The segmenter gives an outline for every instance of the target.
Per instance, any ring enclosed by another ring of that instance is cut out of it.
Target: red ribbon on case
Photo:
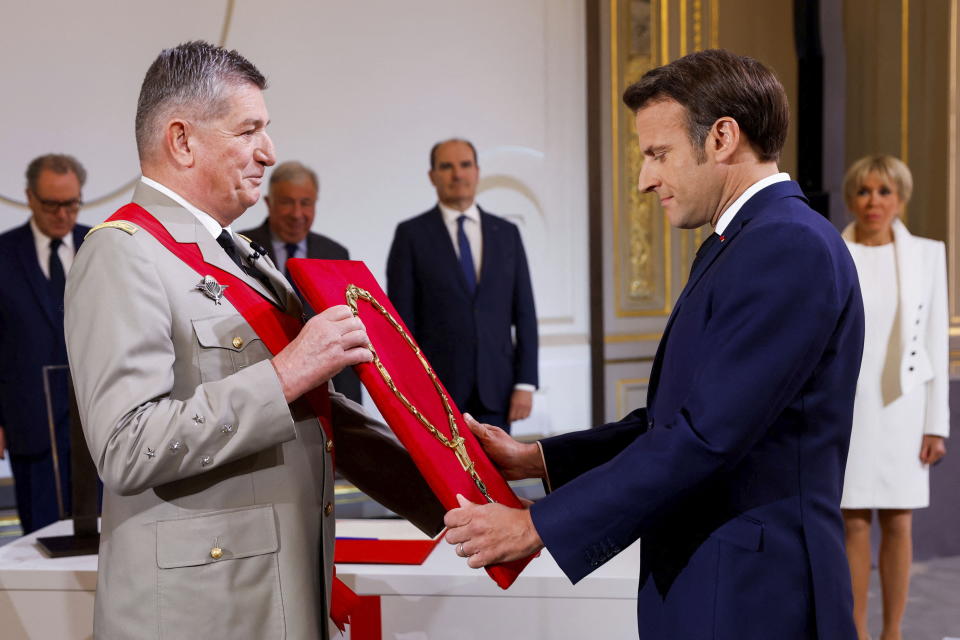
[[[298,289],[315,310],[345,304],[348,287],[353,285],[369,293],[397,323],[408,336],[413,346],[393,324],[368,301],[358,300],[359,317],[363,321],[370,341],[397,390],[447,439],[453,439],[444,397],[475,470],[493,501],[514,508],[524,507],[478,443],[440,381],[435,385],[426,368],[430,365],[418,352],[419,348],[397,312],[364,263],[357,261],[290,259],[286,265]],[[390,386],[374,363],[363,363],[354,367],[384,418],[408,452],[435,495],[447,509],[459,507],[455,496],[459,493],[476,504],[488,501],[453,450],[446,446],[418,420]],[[503,589],[508,588],[535,555],[523,559],[486,567],[488,574]]]

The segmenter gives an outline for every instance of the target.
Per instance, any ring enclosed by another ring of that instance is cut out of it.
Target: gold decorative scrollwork
[[[451,436],[447,437],[420,412],[398,388],[392,377],[380,359],[374,346],[368,342],[367,347],[372,353],[374,365],[391,391],[401,403],[436,440],[454,453],[465,472],[469,475],[483,496],[491,503],[495,502],[476,470],[475,465],[466,449],[464,438],[460,435],[458,426],[449,400],[432,368],[417,345],[405,330],[390,313],[367,291],[350,283],[346,289],[346,302],[355,317],[359,317],[358,301],[362,300],[369,303],[400,335],[416,356],[430,379],[442,403],[446,415]]]

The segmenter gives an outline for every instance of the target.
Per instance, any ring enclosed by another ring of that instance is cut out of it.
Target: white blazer
[[[892,226],[898,278],[900,338],[901,350],[899,359],[888,359],[888,366],[897,366],[899,370],[900,394],[905,394],[922,384],[927,384],[924,434],[947,437],[949,433],[949,325],[947,300],[945,245],[939,241],[913,236],[899,219],[895,219]],[[843,238],[850,243],[855,243],[854,223],[850,223],[843,232]]]

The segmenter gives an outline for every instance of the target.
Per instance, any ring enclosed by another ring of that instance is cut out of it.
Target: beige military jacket
[[[91,233],[77,255],[67,283],[65,324],[68,352],[86,440],[105,486],[95,614],[95,637],[113,639],[326,638],[334,537],[332,448],[336,448],[337,468],[360,488],[432,534],[441,529],[443,511],[406,454],[385,428],[340,394],[332,394],[334,437],[331,444],[303,400],[287,405],[264,344],[226,298],[216,302],[196,288],[201,277],[146,232],[104,228]],[[254,261],[286,299],[280,301],[256,280],[242,273],[192,214],[155,189],[141,183],[133,199],[161,221],[178,242],[197,242],[206,262],[232,273],[295,315],[300,315],[300,301],[267,257]],[[244,258],[253,253],[245,241],[237,247]]]

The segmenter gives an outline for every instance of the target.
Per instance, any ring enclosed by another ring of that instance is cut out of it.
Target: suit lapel
[[[745,203],[721,236],[721,241],[715,243],[702,258],[691,273],[686,285],[677,300],[666,325],[651,370],[647,404],[648,408],[652,408],[660,375],[666,345],[670,330],[683,302],[722,252],[732,245],[737,235],[751,220],[766,209],[772,201],[789,197],[799,197],[807,201],[797,183],[792,181],[785,181],[772,184],[758,192]]]
[[[25,275],[25,279],[36,297],[38,303],[43,310],[49,322],[56,327],[57,321],[52,305],[49,282],[41,270],[36,250],[34,238],[28,223],[19,229],[20,240],[17,244],[18,250],[18,258]]]
[[[478,206],[477,208],[480,215],[481,241],[482,246],[480,276],[478,282],[478,292],[482,289],[484,282],[491,283],[491,276],[492,265],[499,264],[500,260],[497,252],[504,244],[497,241],[499,226],[493,217],[485,212]]]

